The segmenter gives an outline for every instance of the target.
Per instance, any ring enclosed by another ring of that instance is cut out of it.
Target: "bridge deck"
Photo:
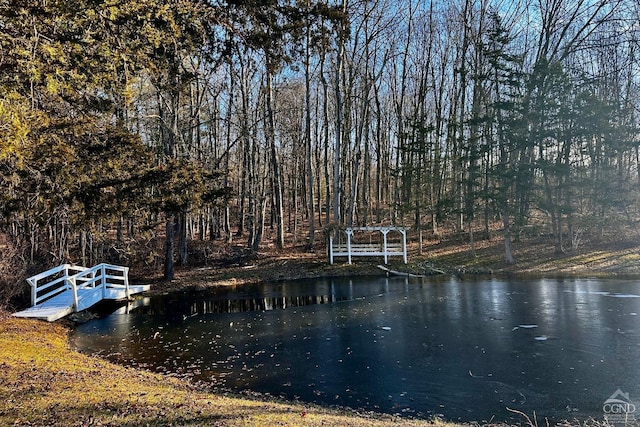
[[[67,290],[37,305],[13,314],[13,316],[39,319],[52,322],[68,315],[74,312],[72,290]],[[98,288],[92,288],[88,289],[78,289],[78,311],[84,310],[94,305],[102,300],[102,289]],[[126,293],[124,285],[111,285],[106,288],[104,300],[122,300],[126,299]],[[129,293],[134,294],[144,292],[150,289],[150,285],[129,285]]]

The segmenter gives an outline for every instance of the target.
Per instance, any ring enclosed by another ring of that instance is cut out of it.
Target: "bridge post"
[[[123,270],[124,277],[125,291],[125,295],[127,300],[130,300],[130,292],[128,275],[129,267],[124,267]]]
[[[64,281],[66,288],[72,290],[73,292],[73,288],[70,281],[69,282],[70,272],[69,270],[70,264],[63,264],[62,266],[62,270],[64,273]]]
[[[102,298],[104,299],[106,296],[106,287],[107,289],[106,282],[106,270],[105,265],[103,262],[100,266],[101,281],[102,291]]]
[[[27,281],[31,287],[31,305],[32,307],[36,305],[37,299],[37,279],[30,278],[26,278]]]
[[[68,277],[67,281],[71,287],[72,294],[73,308],[74,312],[78,312],[78,297],[76,279],[75,275],[68,276]]]

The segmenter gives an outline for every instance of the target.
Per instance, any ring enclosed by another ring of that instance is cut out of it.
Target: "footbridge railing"
[[[67,291],[71,291],[74,311],[80,310],[79,303],[79,294],[83,292],[90,292],[94,294],[100,294],[101,299],[108,298],[109,288],[124,290],[127,299],[130,295],[128,273],[129,267],[101,263],[90,268],[68,264],[61,265],[26,279],[31,287],[31,303],[34,307]]]

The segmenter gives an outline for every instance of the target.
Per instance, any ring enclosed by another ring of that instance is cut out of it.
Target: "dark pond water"
[[[103,356],[121,363],[207,382],[213,386],[238,391],[249,390],[309,402],[427,418],[433,416],[462,421],[524,421],[506,408],[515,409],[548,420],[603,418],[605,401],[619,390],[636,402],[640,396],[640,282],[619,280],[545,280],[525,281],[500,280],[462,281],[454,278],[421,280],[398,278],[309,280],[220,289],[212,293],[177,294],[145,300],[143,307],[123,309],[109,316],[80,325],[73,333],[72,342],[82,351]]]

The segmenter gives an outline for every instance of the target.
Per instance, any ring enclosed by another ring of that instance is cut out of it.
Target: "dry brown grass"
[[[640,243],[633,240],[633,234],[627,240],[616,238],[588,241],[575,250],[560,254],[555,253],[552,239],[548,236],[540,236],[512,242],[515,263],[510,265],[504,263],[504,243],[499,234],[475,242],[475,257],[473,253],[466,234],[450,234],[424,240],[422,255],[418,252],[417,235],[409,233],[408,255],[409,262],[406,266],[399,257],[389,258],[389,269],[418,274],[432,274],[437,270],[448,274],[473,273],[544,276],[605,276],[640,275]],[[383,262],[382,258],[355,258],[352,265],[347,264],[345,258],[338,258],[334,265],[329,265],[324,244],[319,243],[313,251],[306,250],[303,245],[291,245],[281,251],[272,246],[247,256],[236,250],[236,255],[229,257],[229,249],[219,260],[213,259],[207,267],[179,269],[176,273],[176,280],[170,283],[158,279],[152,280],[154,292],[164,292],[186,287],[203,287],[223,285],[238,285],[269,280],[356,275],[367,275],[382,274],[377,265]]]

